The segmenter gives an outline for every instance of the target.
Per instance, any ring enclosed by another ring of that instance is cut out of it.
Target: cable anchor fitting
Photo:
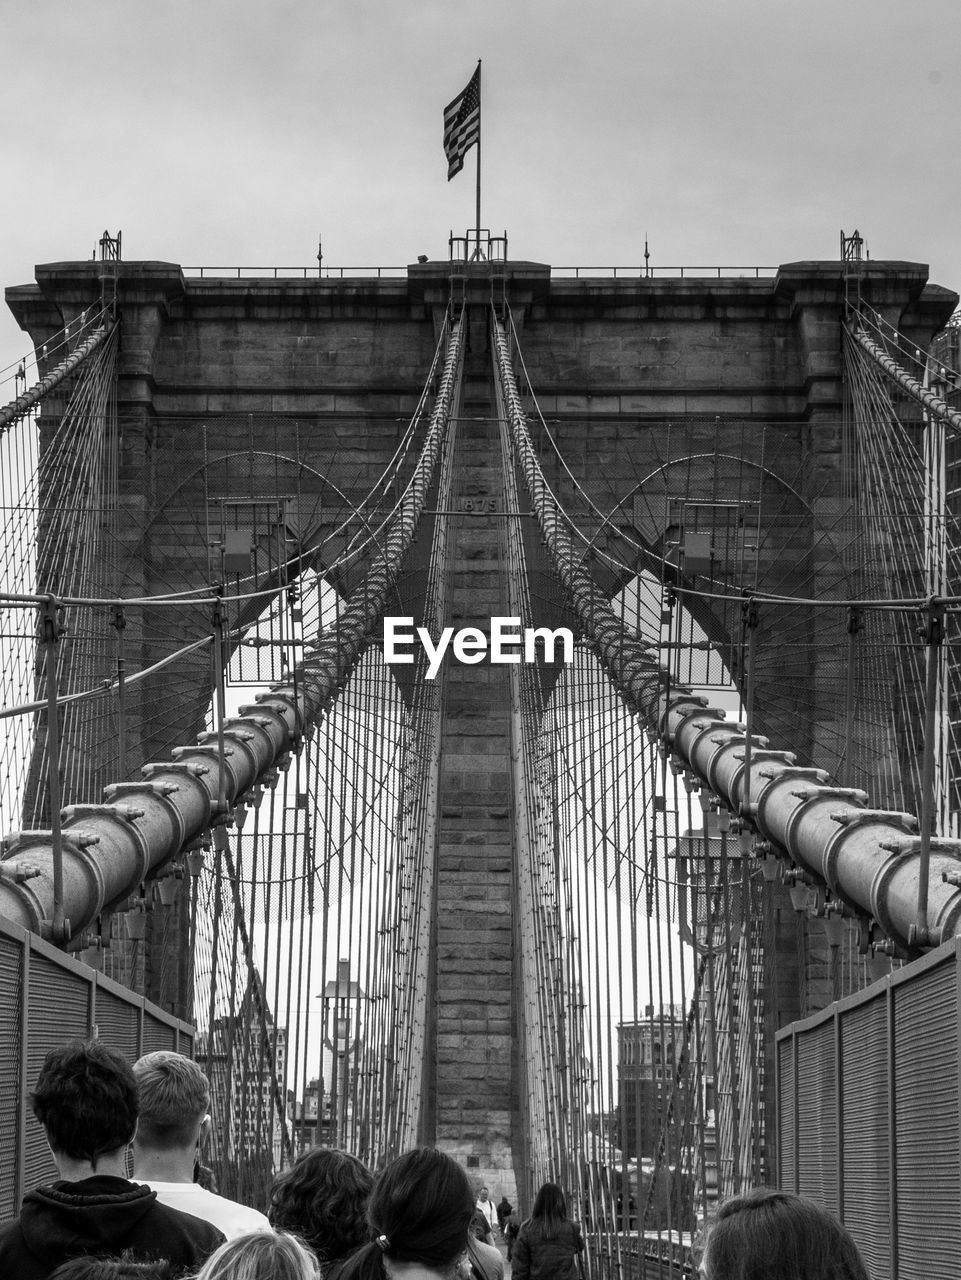
[[[944,640],[945,602],[941,599],[933,596],[926,604],[926,622],[923,632],[925,643],[932,646],[940,646]]]
[[[66,632],[65,617],[65,607],[53,596],[48,596],[43,599],[40,608],[40,637],[43,644],[56,644]]]

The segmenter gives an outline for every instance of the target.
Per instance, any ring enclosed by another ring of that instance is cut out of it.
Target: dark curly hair
[[[52,1149],[76,1160],[88,1161],[96,1168],[98,1158],[123,1148],[132,1140],[139,1112],[138,1090],[132,1067],[121,1054],[97,1040],[75,1042],[52,1050],[47,1054],[30,1100],[36,1117],[45,1130]]]
[[[345,1257],[369,1239],[366,1210],[373,1183],[373,1176],[359,1160],[344,1151],[318,1148],[303,1153],[292,1167],[278,1176],[271,1189],[268,1217],[273,1226],[299,1235],[314,1251],[322,1262],[331,1262]]]
[[[50,1275],[49,1280],[171,1280],[171,1268],[167,1261],[139,1261],[129,1249],[118,1258],[105,1258],[86,1256],[75,1258],[58,1266]]]

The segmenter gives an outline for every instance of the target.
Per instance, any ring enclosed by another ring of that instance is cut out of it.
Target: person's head
[[[196,1276],[196,1280],[320,1280],[320,1270],[316,1259],[309,1249],[294,1236],[283,1232],[253,1232],[229,1240],[219,1247],[207,1260]]]
[[[362,1163],[350,1154],[336,1150],[317,1148],[303,1154],[292,1167],[278,1176],[272,1185],[268,1218],[275,1227],[294,1232],[304,1239],[322,1261],[344,1258],[368,1240],[366,1210],[373,1183],[373,1176]]]
[[[171,1272],[168,1261],[137,1261],[128,1250],[119,1258],[99,1258],[87,1256],[75,1258],[60,1265],[50,1275],[49,1280],[170,1280]]]
[[[386,1166],[376,1179],[368,1205],[367,1216],[371,1240],[349,1260],[342,1275],[344,1280],[357,1276],[363,1280],[384,1274],[383,1261],[415,1262],[443,1277],[452,1276],[467,1247],[469,1225],[474,1211],[475,1199],[467,1173],[451,1158],[438,1150],[422,1148],[403,1154]]]
[[[135,1063],[133,1068],[140,1095],[140,1115],[137,1142],[139,1147],[168,1151],[195,1147],[205,1124],[209,1120],[210,1092],[209,1081],[201,1068],[189,1058],[172,1051],[156,1051],[143,1056]]]
[[[192,1173],[192,1181],[204,1189],[216,1194],[220,1193],[216,1174],[212,1168],[202,1163],[198,1155],[194,1159]]]
[[[489,1192],[487,1186],[481,1186],[479,1190],[479,1200],[483,1202],[487,1201],[489,1197]]]
[[[471,1219],[470,1230],[475,1237],[486,1242],[492,1242],[492,1235],[489,1222],[482,1209],[476,1207]]]
[[[708,1233],[700,1270],[707,1280],[767,1280],[772,1275],[780,1280],[869,1280],[867,1269],[849,1232],[830,1214],[813,1203],[793,1194],[762,1188],[728,1200],[719,1207],[715,1220]]]
[[[35,1116],[44,1129],[55,1158],[66,1157],[73,1161],[89,1164],[95,1171],[101,1158],[122,1153],[136,1132],[138,1113],[138,1091],[132,1068],[122,1055],[96,1040],[74,1042],[48,1052],[30,1100]]]
[[[532,1207],[530,1221],[537,1224],[545,1237],[553,1237],[567,1217],[566,1201],[561,1189],[556,1183],[544,1183],[538,1191]]]

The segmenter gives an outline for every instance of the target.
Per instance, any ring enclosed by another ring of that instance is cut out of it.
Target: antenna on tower
[[[860,309],[861,297],[861,286],[864,240],[857,229],[851,236],[846,236],[842,228],[840,235],[841,254],[844,276],[845,301],[848,308]]]
[[[645,231],[644,252],[645,269],[644,271],[645,277],[650,277],[650,270],[649,261],[650,257],[648,241],[648,233]]]

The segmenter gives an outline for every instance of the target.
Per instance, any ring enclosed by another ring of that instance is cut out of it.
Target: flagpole
[[[480,261],[481,193],[481,126],[482,122],[481,113],[481,59],[478,59],[477,81],[478,97],[478,130],[476,164],[476,212],[475,233],[476,247],[475,251],[476,257]]]

